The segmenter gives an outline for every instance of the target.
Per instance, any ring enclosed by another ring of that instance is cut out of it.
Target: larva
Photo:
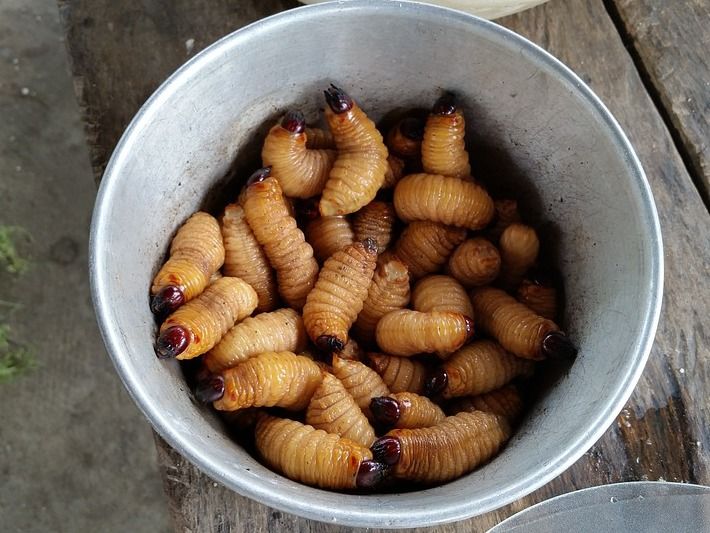
[[[375,125],[344,91],[332,85],[324,93],[328,105],[325,111],[325,116],[337,146],[338,154],[331,170],[320,200],[320,211],[323,216],[342,215],[355,212],[373,200],[378,189],[382,186],[388,166],[387,159],[388,154],[381,135],[377,130]]]
[[[270,415],[262,414],[258,419],[255,432],[255,444],[259,453],[269,467],[295,481],[325,489],[340,490],[359,488],[373,488],[385,477],[385,466],[372,460],[372,454],[368,448],[354,442],[312,427],[293,420],[278,418]]]
[[[392,394],[388,397],[380,397],[372,399],[370,409],[376,422],[383,427],[389,427],[413,429],[435,426],[446,418],[443,410],[437,405],[427,398],[414,393],[404,392]]]
[[[221,229],[225,248],[224,275],[234,277],[238,277],[249,283],[256,292],[258,297],[257,312],[263,312],[272,311],[278,305],[278,291],[273,271],[263,250],[257,241],[251,229],[247,223],[242,207],[235,203],[227,206],[221,219]]]
[[[363,352],[359,345],[353,338],[349,338],[342,350],[339,350],[333,353],[340,358],[355,361],[360,361],[364,358],[363,356]]]
[[[375,338],[375,328],[380,319],[390,311],[406,307],[410,299],[409,277],[407,267],[396,258],[379,261],[369,287],[366,299],[354,325],[353,332],[359,339],[366,343],[372,343]]]
[[[322,382],[312,397],[305,414],[305,422],[317,429],[321,429],[329,433],[333,433],[367,447],[375,441],[375,432],[365,416],[353,398],[346,390],[341,382],[330,373],[325,373]]]
[[[468,412],[481,411],[490,413],[504,417],[512,422],[518,419],[523,410],[523,401],[515,385],[508,385],[501,388],[481,395],[464,397],[452,401],[447,407],[447,413],[454,414],[464,411]]]
[[[401,357],[378,353],[369,353],[368,357],[371,366],[381,377],[384,382],[392,393],[407,392],[412,392],[418,394],[422,394],[425,389],[425,384],[428,372],[427,366],[423,362],[407,357]]]
[[[501,266],[501,258],[498,249],[489,241],[481,237],[476,237],[465,241],[455,249],[448,261],[447,272],[467,288],[489,284],[498,277]]]
[[[355,236],[349,221],[344,216],[327,216],[325,217],[318,217],[310,221],[305,228],[305,235],[307,240],[313,248],[316,257],[320,262],[324,262],[336,252],[353,243]]]
[[[501,260],[501,268],[499,280],[503,286],[509,288],[516,287],[522,280],[525,274],[537,259],[540,244],[535,230],[528,226],[517,223],[512,223],[504,230],[500,238],[499,245]]]
[[[214,373],[222,371],[263,352],[279,352],[283,351],[300,352],[305,348],[308,338],[300,315],[292,309],[281,309],[273,312],[259,314],[254,317],[247,318],[230,329],[216,346],[205,355],[204,361],[208,369]]]
[[[519,286],[516,293],[517,299],[537,314],[550,320],[555,320],[558,313],[558,292],[555,286],[551,284],[546,284],[536,279],[525,279]]]
[[[465,121],[463,112],[456,105],[454,94],[446,93],[436,101],[426,121],[421,145],[422,163],[425,172],[432,174],[437,174],[459,178],[470,176],[471,172],[468,153],[465,146]]]
[[[493,242],[497,243],[502,233],[510,224],[522,222],[518,207],[517,201],[512,199],[500,199],[494,201],[494,206],[495,214],[493,224],[486,232],[487,237]]]
[[[318,273],[318,265],[314,257],[312,248],[305,240],[303,233],[298,228],[295,220],[288,212],[281,189],[277,180],[269,175],[271,169],[265,168],[254,173],[248,182],[245,190],[243,206],[247,221],[257,240],[263,247],[265,253],[276,273],[279,291],[285,302],[291,307],[300,310],[305,303],[306,297],[313,287]]]
[[[347,360],[334,356],[332,362],[333,373],[341,382],[347,391],[353,398],[358,406],[369,419],[372,417],[368,407],[373,397],[386,396],[391,393],[378,374],[373,370],[360,362]]]
[[[371,448],[375,459],[391,466],[391,474],[398,479],[430,484],[447,482],[469,472],[495,455],[512,433],[509,424],[505,418],[492,414],[478,411],[472,413],[464,412],[448,417],[434,427],[415,429],[394,429],[375,442]]]
[[[302,113],[295,111],[288,111],[280,123],[271,128],[264,141],[261,155],[264,168],[271,165],[273,173],[286,196],[297,198],[310,198],[321,193],[327,180],[337,154],[335,150],[308,148],[307,143],[307,134],[305,130],[305,119]]]
[[[296,355],[291,352],[265,352],[250,358],[199,383],[195,395],[202,401],[213,401],[214,408],[221,411],[232,411],[249,407],[280,407],[293,411],[300,411],[306,407],[322,380],[321,368],[313,361],[305,357]]]
[[[257,295],[252,287],[239,278],[229,277],[222,277],[206,288],[199,296],[180,307],[165,320],[161,326],[155,346],[155,352],[159,358],[175,357],[180,360],[191,359],[211,350],[235,323],[251,314],[257,306]]]
[[[410,159],[419,157],[421,150],[422,139],[424,134],[424,124],[422,120],[416,117],[410,116],[404,118],[396,123],[388,132],[386,138],[386,144],[390,153],[405,159]]]
[[[417,279],[430,273],[438,271],[446,262],[453,249],[466,239],[466,230],[462,228],[457,228],[427,221],[418,221],[410,224],[405,228],[394,247],[394,253],[408,268],[411,279]]]
[[[452,277],[444,275],[429,275],[419,280],[414,286],[411,297],[412,307],[415,311],[428,312],[437,311],[458,313],[473,319],[474,311],[467,293],[463,286]]]
[[[355,243],[333,254],[324,264],[314,288],[308,295],[303,311],[304,324],[310,337],[319,348],[325,351],[337,351],[343,348],[348,339],[348,331],[362,309],[376,265],[377,251],[374,240],[368,239],[363,242]]]
[[[306,147],[309,149],[335,149],[335,142],[330,131],[321,128],[311,127],[305,127],[306,143]]]
[[[361,241],[367,238],[372,238],[376,241],[379,255],[385,251],[391,240],[396,217],[392,204],[387,202],[373,201],[364,207],[354,215],[353,224],[353,228],[356,240]]]
[[[401,356],[408,356],[424,353],[435,353],[443,358],[459,349],[473,334],[473,322],[470,318],[458,313],[444,312],[433,312],[425,313],[403,309],[388,313],[378,323],[376,329],[376,340],[379,347],[386,353]]]
[[[522,358],[538,360],[546,357],[555,358],[573,358],[578,351],[568,338],[553,321],[541,317],[502,290],[489,287],[474,289],[471,293],[471,299],[478,324],[481,329],[496,339],[505,349]]]
[[[159,316],[164,316],[199,295],[208,286],[211,276],[224,264],[225,254],[219,224],[213,216],[203,212],[197,212],[190,217],[178,230],[170,245],[170,257],[155,276],[151,289],[152,296],[150,306],[153,313]]]
[[[493,217],[494,211],[493,201],[485,190],[475,183],[457,178],[434,174],[419,173],[406,176],[397,183],[394,193],[394,204],[398,217],[405,222],[424,220],[475,230],[485,227]]]
[[[427,381],[427,395],[439,394],[446,399],[486,393],[499,388],[505,385],[518,376],[531,376],[535,367],[533,362],[516,356],[503,349],[497,342],[490,340],[477,340],[457,351],[434,371]]]
[[[394,155],[391,154],[387,156],[387,168],[385,172],[383,183],[381,188],[388,189],[395,187],[398,181],[404,176],[406,164],[404,160]]]

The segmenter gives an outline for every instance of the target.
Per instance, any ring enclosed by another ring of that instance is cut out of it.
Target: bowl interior
[[[535,489],[570,465],[600,436],[623,405],[645,363],[657,318],[661,272],[657,219],[645,178],[623,134],[590,92],[576,77],[530,43],[492,24],[448,10],[398,2],[353,2],[308,7],[267,19],[220,41],[179,70],[147,103],[124,136],[105,175],[95,214],[92,235],[92,272],[95,302],[107,346],[128,389],[159,433],[213,477],[241,493],[278,508],[312,518],[365,526],[421,526],[459,519],[496,508]],[[566,329],[581,351],[575,363],[539,394],[541,398],[502,454],[476,472],[441,487],[404,494],[346,496],[306,487],[271,472],[227,437],[215,415],[193,401],[177,362],[157,361],[152,352],[155,327],[148,308],[148,289],[174,231],[196,209],[215,206],[216,190],[231,202],[241,180],[257,165],[260,142],[269,125],[287,108],[298,107],[315,121],[324,103],[321,92],[331,81],[345,88],[376,121],[391,109],[429,106],[444,88],[458,92],[465,107],[474,172],[496,190],[514,190],[534,222],[544,227],[546,247],[562,270],[566,288]]]

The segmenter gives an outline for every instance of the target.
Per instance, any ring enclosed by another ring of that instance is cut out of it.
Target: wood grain
[[[544,5],[499,22],[533,40],[564,61],[587,81],[613,112],[632,141],[645,168],[657,202],[666,252],[666,279],[664,309],[650,361],[625,410],[597,444],[561,476],[529,496],[495,512],[455,524],[413,531],[459,532],[486,529],[527,506],[570,490],[619,481],[648,479],[710,483],[710,436],[705,428],[710,415],[708,403],[710,376],[707,323],[708,302],[698,295],[710,293],[707,273],[710,266],[710,219],[669,134],[601,0],[554,0]],[[114,3],[109,0],[60,0],[80,99],[85,110],[96,172],[101,171],[118,137],[137,107],[169,72],[186,58],[184,40],[195,38],[193,53],[219,36],[253,18],[292,4],[288,2],[241,2],[238,9],[225,0],[164,2],[155,0]],[[266,507],[234,494],[204,475],[158,438],[159,459],[177,531],[293,531],[337,533],[356,530],[301,519]],[[137,16],[142,5],[166,11],[166,17]],[[108,22],[113,22],[112,34],[106,32]]]
[[[656,0],[609,0],[606,5],[620,26],[628,45],[632,47],[637,63],[652,91],[664,110],[666,118],[683,156],[707,206],[710,206],[710,3],[706,0],[685,0],[681,2],[664,2]]]

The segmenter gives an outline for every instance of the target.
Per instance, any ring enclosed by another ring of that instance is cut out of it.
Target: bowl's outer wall
[[[466,518],[498,507],[528,493],[564,470],[599,438],[628,397],[646,361],[658,317],[662,276],[658,223],[648,187],[636,157],[614,121],[583,83],[549,56],[521,38],[494,25],[451,11],[408,3],[356,2],[306,7],[259,22],[220,41],[179,70],[146,104],[125,134],[104,177],[93,222],[91,264],[95,304],[107,346],[129,391],[156,428],[171,444],[215,478],[242,494],[286,511],[321,520],[367,526],[412,527]],[[514,182],[528,211],[546,228],[548,245],[563,272],[566,286],[567,330],[580,349],[578,360],[545,394],[502,454],[478,471],[445,486],[407,494],[344,496],[299,485],[268,470],[225,435],[216,417],[191,399],[177,362],[160,361],[151,353],[156,328],[147,306],[150,280],[164,257],[171,235],[190,214],[210,203],[208,191],[222,188],[230,169],[258,164],[259,142],[270,122],[287,108],[298,107],[315,121],[323,104],[322,91],[331,81],[347,89],[375,120],[391,109],[430,105],[443,88],[457,91],[465,105],[474,171],[497,189]]]

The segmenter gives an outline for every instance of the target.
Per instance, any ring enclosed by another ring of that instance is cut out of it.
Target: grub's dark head
[[[291,110],[286,113],[281,122],[281,127],[290,132],[291,133],[298,134],[302,133],[305,129],[305,118],[302,112],[295,110]]]
[[[332,111],[337,114],[345,113],[351,110],[353,106],[353,101],[351,97],[341,89],[332,84],[331,87],[325,90],[324,93],[326,101]]]

